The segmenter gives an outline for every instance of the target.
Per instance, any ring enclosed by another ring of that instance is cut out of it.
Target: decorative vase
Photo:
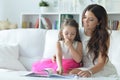
[[[48,7],[42,6],[44,7],[40,7],[41,12],[49,12],[49,7]]]

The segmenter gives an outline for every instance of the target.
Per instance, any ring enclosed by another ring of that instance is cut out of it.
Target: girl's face
[[[99,25],[98,19],[96,17],[91,11],[86,11],[86,12],[82,20],[83,21],[83,25],[86,31],[87,30],[94,31],[94,29],[95,29],[97,25]]]
[[[74,27],[68,26],[64,26],[64,28],[62,32],[62,33],[64,40],[69,39],[67,40],[73,41],[75,39],[76,33],[76,28]]]

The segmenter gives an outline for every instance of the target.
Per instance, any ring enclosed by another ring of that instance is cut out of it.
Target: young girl
[[[52,68],[54,71],[55,72],[59,74],[66,73],[68,73],[71,69],[75,68],[80,67],[80,63],[82,58],[82,46],[79,34],[79,27],[77,22],[73,19],[66,19],[63,23],[61,29],[59,33],[59,39],[56,45],[57,52],[56,55],[56,59],[55,63],[52,59],[48,59],[41,61],[39,61],[33,64],[32,69],[33,72],[38,73],[42,70],[44,70],[46,68]]]

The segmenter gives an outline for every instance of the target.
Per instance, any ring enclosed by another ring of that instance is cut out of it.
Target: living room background
[[[17,23],[19,28],[21,26],[20,23],[20,19],[21,13],[27,12],[28,13],[34,12],[35,13],[40,13],[40,9],[38,5],[38,4],[40,0],[24,0],[26,1],[22,0],[0,0],[0,20],[7,20],[7,18],[10,22],[15,23]],[[119,6],[120,1],[118,0],[76,0],[76,1],[80,1],[82,3],[84,2],[86,5],[83,4],[84,5],[80,5],[83,7],[80,7],[80,12],[81,10],[80,14],[82,11],[82,9],[88,4],[90,4],[90,1],[93,1],[93,3],[96,1],[106,1],[105,7],[106,6],[107,7],[107,11],[111,12],[109,11],[119,14],[120,12],[120,8],[118,8]],[[55,2],[55,0],[45,0],[48,1],[52,6],[56,6],[53,4],[51,4]],[[70,2],[69,0],[58,0],[61,1],[65,1]],[[63,4],[59,4],[59,8],[61,5]],[[78,10],[78,6],[76,9]]]

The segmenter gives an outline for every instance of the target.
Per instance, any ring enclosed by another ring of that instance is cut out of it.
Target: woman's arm
[[[98,58],[97,63],[94,67],[89,70],[92,71],[93,75],[94,74],[100,71],[101,69],[102,71],[102,69],[106,63],[106,58],[104,57],[102,57],[101,53]]]
[[[93,74],[94,74],[102,70],[106,63],[108,59],[106,58],[108,57],[104,57],[103,58],[102,53],[99,53],[97,60],[97,62],[92,68],[88,70],[84,70],[84,71],[79,69],[75,69],[70,72],[71,74],[75,74],[78,73],[76,74],[82,77],[89,77]],[[108,39],[107,44],[107,45],[109,49],[110,39]]]
[[[97,61],[97,65],[96,63],[95,66],[88,70],[82,71],[84,70],[79,70],[78,75],[84,77],[90,77],[91,75],[96,73],[103,69],[103,68],[106,63],[106,59],[101,56],[101,54],[100,54]]]
[[[100,53],[98,57],[98,59],[97,63],[94,67],[89,70],[91,70],[93,74],[98,72],[103,68],[106,63],[108,59],[106,57],[102,57],[102,53]],[[106,44],[109,49],[110,42],[110,38],[109,38]]]

